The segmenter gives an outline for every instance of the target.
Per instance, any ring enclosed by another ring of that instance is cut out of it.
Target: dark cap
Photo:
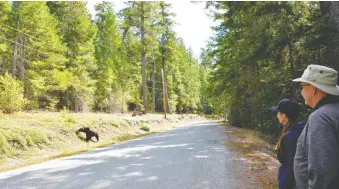
[[[296,119],[298,115],[299,111],[299,107],[297,103],[292,101],[288,99],[282,99],[277,106],[271,107],[270,110],[271,111],[275,112],[280,111],[278,112],[284,113],[286,114],[288,118],[292,119]]]

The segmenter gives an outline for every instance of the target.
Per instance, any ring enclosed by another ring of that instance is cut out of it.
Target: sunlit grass
[[[136,120],[128,116],[127,119],[122,119],[117,115],[101,113],[72,113],[64,111],[62,112],[38,112],[30,113],[20,112],[9,115],[5,114],[0,114],[0,171],[7,170],[52,159],[75,154],[96,148],[103,147],[128,140],[166,130],[171,127],[174,128],[173,123],[165,127],[160,127],[154,130],[151,123],[158,124],[164,119],[150,120]],[[75,131],[82,127],[88,127],[96,129],[99,133],[100,142],[84,142],[85,134],[76,135]],[[145,132],[139,129],[143,126],[147,126],[150,130],[152,126],[152,131]]]

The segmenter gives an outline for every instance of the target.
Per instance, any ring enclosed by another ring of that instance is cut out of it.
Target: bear
[[[99,137],[98,132],[94,130],[89,128],[90,127],[83,127],[76,131],[76,135],[77,134],[80,132],[82,132],[86,134],[86,140],[87,142],[91,140],[91,141],[95,142],[92,139],[92,137],[95,137],[97,141],[96,142],[100,141],[99,140]]]

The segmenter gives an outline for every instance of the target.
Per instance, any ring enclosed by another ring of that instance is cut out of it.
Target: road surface
[[[135,139],[107,147],[98,149],[75,155],[5,172],[0,173],[0,189],[19,189],[79,189],[88,188],[99,189],[103,188],[112,189],[232,189],[241,188],[235,172],[234,160],[232,162],[232,154],[224,144],[226,139],[224,128],[215,122],[205,122],[188,125],[167,131]]]

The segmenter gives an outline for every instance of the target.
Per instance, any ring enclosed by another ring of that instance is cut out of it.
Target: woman
[[[302,131],[304,126],[301,122],[297,123],[297,120],[299,112],[298,104],[287,99],[282,99],[278,105],[271,108],[271,111],[277,112],[277,117],[280,123],[283,127],[281,135],[276,146],[277,157],[281,165],[278,171],[278,183],[279,189],[291,189],[295,188],[295,180],[293,168],[294,158],[296,150],[297,141]]]

